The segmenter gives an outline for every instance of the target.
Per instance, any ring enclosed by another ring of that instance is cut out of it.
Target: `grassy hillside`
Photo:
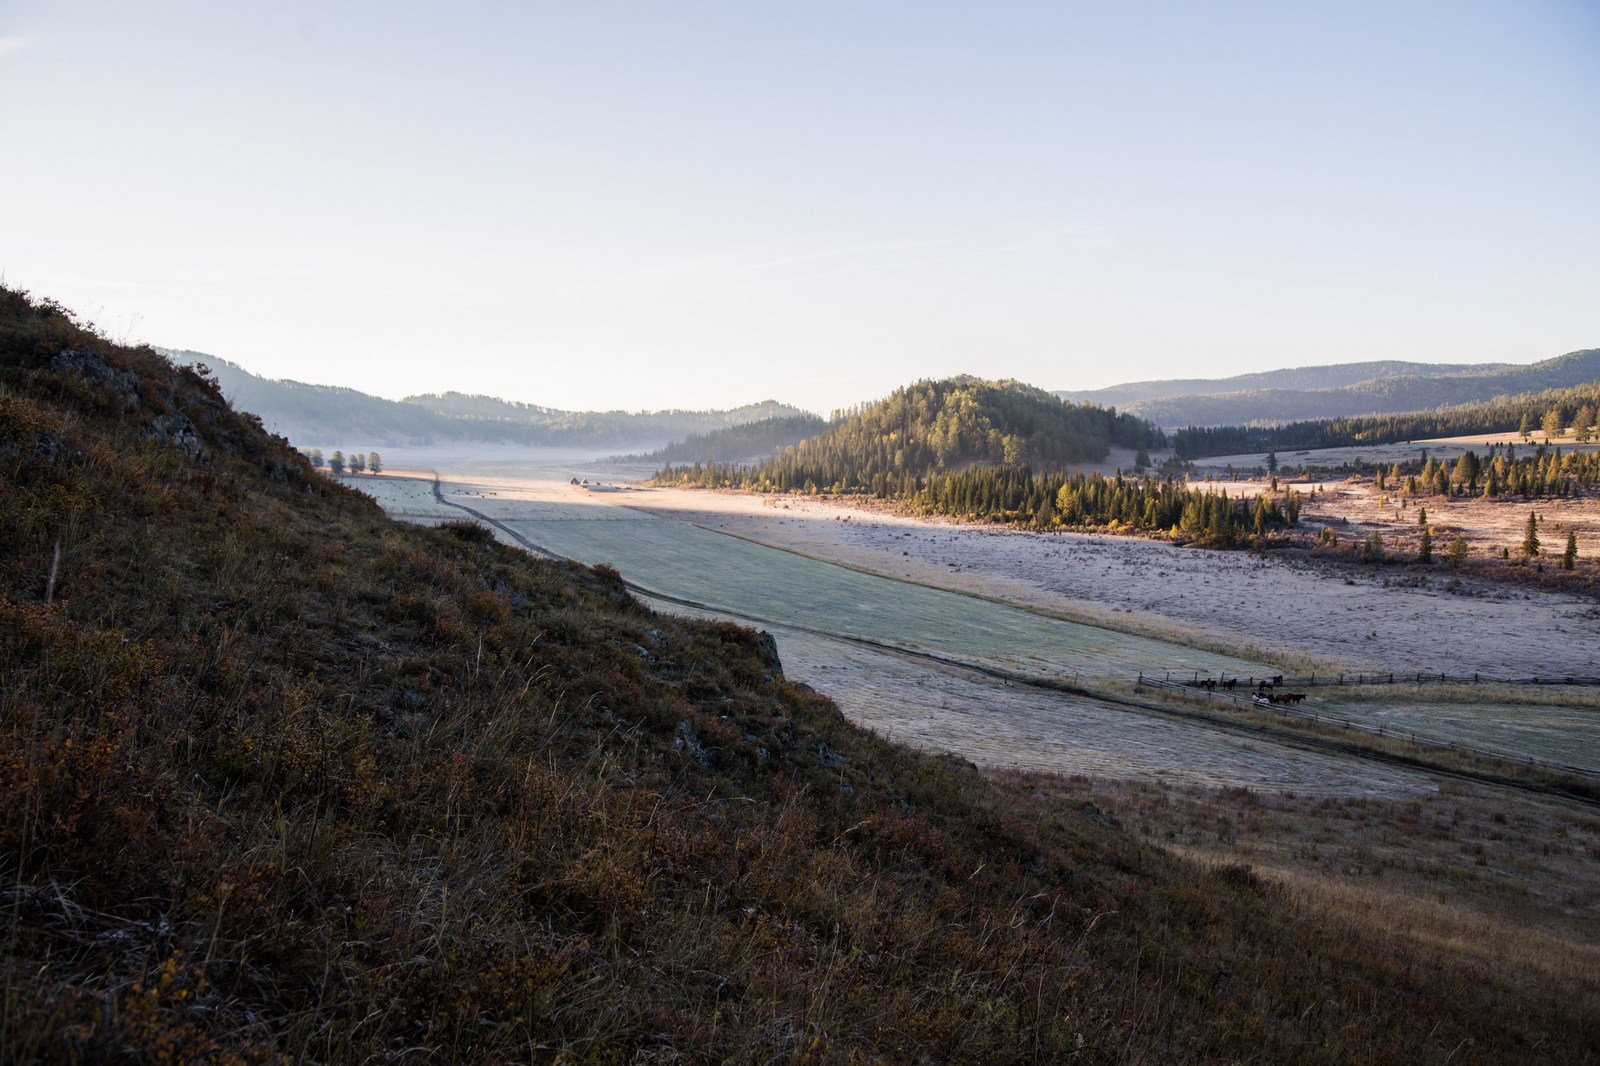
[[[798,414],[797,409],[769,400],[724,411],[576,412],[459,393],[429,394],[394,402],[349,388],[261,378],[226,360],[193,351],[160,350],[178,364],[202,364],[218,382],[225,397],[237,408],[258,413],[267,429],[301,444],[361,447],[390,444],[430,444],[445,440],[466,440],[489,443],[608,447],[653,443],[775,417]]]
[[[1259,375],[1275,382],[1270,386],[1187,394],[1168,394],[1124,402],[1122,409],[1169,430],[1190,426],[1206,427],[1338,418],[1417,411],[1489,401],[1507,395],[1573,387],[1600,380],[1600,349],[1587,349],[1524,366],[1493,365],[1481,368],[1422,365],[1422,372],[1385,373],[1358,381],[1329,386],[1287,386],[1275,375]],[[1232,384],[1243,379],[1230,379],[1215,384]],[[1362,369],[1375,364],[1348,364]],[[1312,368],[1329,372],[1340,368]]]
[[[910,753],[851,727],[825,698],[785,681],[771,647],[746,629],[654,615],[628,596],[614,572],[529,559],[469,525],[427,529],[388,522],[367,499],[323,479],[195,373],[81,331],[61,310],[0,289],[0,1026],[1,1061],[926,1061],[1576,1061],[1594,1054],[1600,1029],[1586,1001],[1445,946],[1409,948],[1353,919],[1317,913],[1243,866],[1211,868],[1146,844],[1060,782],[1047,797],[944,759]]]

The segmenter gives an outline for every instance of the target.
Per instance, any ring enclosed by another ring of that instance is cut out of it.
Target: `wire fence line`
[[[1323,714],[1281,703],[1275,703],[1249,692],[1219,691],[1204,687],[1196,688],[1194,681],[1170,681],[1140,674],[1138,686],[1170,690],[1187,695],[1242,704],[1257,710],[1267,710],[1300,719],[1407,742],[1413,745],[1519,764],[1552,772],[1600,780],[1600,770],[1553,762],[1522,753],[1476,747],[1430,737],[1408,730],[1354,720],[1344,716]],[[1296,679],[1284,678],[1282,685],[1293,683]]]
[[[1489,684],[1515,686],[1600,686],[1600,676],[1565,675],[1561,676],[1505,677],[1485,674],[1455,675],[1428,672],[1334,673],[1294,676],[1278,674],[1259,677],[1236,675],[1203,675],[1196,671],[1186,679],[1181,673],[1176,677],[1168,670],[1159,680],[1153,675],[1139,674],[1140,682],[1153,682],[1209,689],[1233,683],[1232,687],[1256,688],[1260,685],[1279,687],[1304,687],[1414,684],[1449,684],[1456,685]]]

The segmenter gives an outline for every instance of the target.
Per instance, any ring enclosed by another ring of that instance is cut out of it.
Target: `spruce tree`
[[[1531,511],[1526,524],[1525,535],[1522,547],[1524,554],[1531,558],[1539,554],[1540,548],[1540,542],[1537,532],[1537,516]]]
[[[1577,540],[1575,531],[1569,531],[1566,545],[1561,564],[1563,570],[1574,570],[1577,555]]]
[[[1422,528],[1419,550],[1418,562],[1424,564],[1431,563],[1433,551],[1431,531],[1425,524]]]

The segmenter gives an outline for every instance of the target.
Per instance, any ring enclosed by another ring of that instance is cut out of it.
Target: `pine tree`
[[[1540,542],[1537,532],[1537,516],[1531,511],[1526,524],[1525,536],[1522,547],[1524,554],[1531,558],[1539,554],[1540,548]]]
[[[1569,531],[1566,545],[1561,564],[1562,569],[1570,571],[1574,569],[1577,556],[1577,540],[1575,531]]]
[[[1561,435],[1564,427],[1564,421],[1559,408],[1552,407],[1545,414],[1542,421],[1542,427],[1547,443],[1552,441]]]
[[[1464,535],[1457,535],[1446,550],[1446,563],[1453,568],[1459,568],[1465,561],[1469,552],[1469,545]]]
[[[1587,404],[1578,409],[1573,425],[1575,438],[1580,442],[1586,442],[1592,439],[1595,430],[1596,416],[1595,408]]]
[[[1418,558],[1418,562],[1424,564],[1431,563],[1433,551],[1431,531],[1425,524],[1422,529]]]

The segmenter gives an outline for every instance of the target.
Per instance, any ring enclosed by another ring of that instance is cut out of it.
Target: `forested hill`
[[[701,462],[720,463],[736,463],[754,461],[774,455],[786,448],[825,431],[831,424],[816,415],[804,414],[770,418],[709,432],[692,434],[640,458],[659,463]]]
[[[1396,368],[1400,370],[1334,386],[1260,387],[1260,382],[1291,380],[1278,375],[1303,375],[1310,371],[1287,371],[1257,376],[1257,387],[1183,395],[1166,394],[1125,401],[1120,408],[1170,430],[1186,426],[1225,426],[1409,412],[1492,400],[1501,396],[1575,386],[1600,379],[1600,349],[1586,349],[1528,365],[1495,364],[1482,367],[1459,367],[1419,364],[1421,370],[1405,371],[1410,364],[1347,364],[1358,373],[1368,368]],[[1332,377],[1344,366],[1312,369]],[[1244,377],[1211,384],[1230,385],[1246,382]]]
[[[348,388],[262,378],[226,360],[198,352],[157,349],[176,363],[204,365],[220,384],[224,395],[239,408],[257,413],[269,431],[286,436],[298,444],[327,446],[437,443],[445,440],[610,448],[659,442],[769,418],[799,414],[796,408],[770,400],[724,411],[574,412],[480,396],[452,393],[416,396],[395,402]]]
[[[870,491],[889,496],[901,483],[911,485],[933,473],[949,472],[980,464],[1026,466],[1045,471],[1104,458],[1113,444],[1131,448],[1160,446],[1164,440],[1144,421],[1092,406],[1068,404],[1040,389],[1013,381],[989,381],[966,376],[938,381],[924,381],[899,389],[889,397],[842,413],[840,424],[753,467],[749,480],[778,489],[831,488],[840,491]]]
[[[1346,418],[1308,420],[1273,426],[1247,426],[1187,427],[1172,434],[1172,445],[1179,458],[1192,459],[1276,450],[1329,448],[1521,431],[1544,438],[1546,426],[1571,432],[1573,439],[1587,440],[1594,431],[1595,412],[1600,409],[1600,379],[1578,386],[1498,398],[1491,401],[1420,411]]]
[[[824,697],[786,681],[771,644],[745,628],[654,613],[629,596],[616,571],[534,559],[464,522],[430,529],[387,521],[370,499],[327,480],[195,372],[81,329],[61,309],[0,288],[0,924],[0,1059],[9,1062],[869,1062],[1358,1061],[1583,1061],[1600,1038],[1585,999],[1434,944],[1422,948],[1353,914],[1308,908],[1265,875],[1165,850],[1060,779],[1048,786],[988,777],[958,760],[902,749],[848,723]]]

